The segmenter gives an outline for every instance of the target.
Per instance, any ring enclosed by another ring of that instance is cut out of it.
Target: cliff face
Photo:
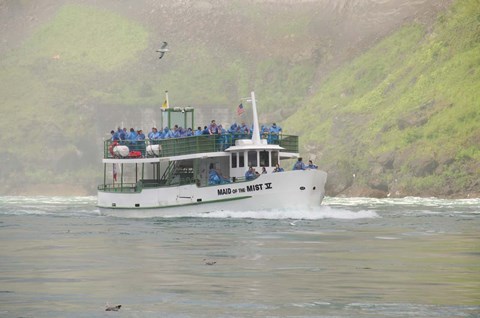
[[[25,184],[72,184],[93,190],[99,176],[100,138],[116,125],[134,126],[155,121],[144,116],[162,103],[167,88],[175,105],[192,105],[201,110],[221,108],[231,109],[220,121],[228,121],[228,114],[234,111],[239,98],[254,88],[260,98],[259,107],[263,122],[281,121],[285,132],[300,133],[305,144],[302,155],[314,158],[329,172],[329,195],[354,194],[353,190],[372,195],[392,193],[422,195],[435,183],[436,195],[476,190],[472,181],[461,182],[446,190],[444,181],[434,180],[433,175],[449,175],[450,180],[458,180],[458,169],[468,174],[478,170],[475,128],[470,126],[476,110],[467,107],[458,90],[452,90],[445,97],[440,86],[427,86],[428,79],[444,76],[454,67],[471,75],[475,73],[475,61],[470,59],[465,64],[452,58],[477,40],[459,20],[450,25],[457,15],[464,18],[474,5],[466,9],[457,6],[454,13],[437,18],[438,14],[448,9],[452,1],[410,0],[239,1],[215,0],[195,1],[177,0],[168,2],[145,0],[132,3],[113,0],[46,1],[4,2],[0,4],[1,54],[0,88],[1,106],[6,116],[0,119],[0,125],[4,130],[0,137],[0,145],[6,155],[6,169],[0,173],[4,193],[22,193]],[[460,109],[465,128],[449,128],[456,140],[448,145],[448,151],[440,151],[436,145],[445,143],[446,136],[434,122]],[[154,51],[162,41],[168,41],[170,51],[161,61]],[[449,37],[465,38],[462,44],[450,42]],[[479,80],[474,76],[464,76],[471,83]],[[28,135],[28,147],[19,147]],[[436,66],[444,67],[443,73],[435,73]],[[438,85],[450,85],[447,80]],[[468,97],[474,102],[474,92]]]
[[[478,69],[480,48],[479,35],[480,26],[478,1],[459,1],[449,10],[443,14],[429,27],[419,24],[413,24],[402,28],[387,37],[355,59],[335,71],[301,110],[292,115],[286,122],[304,136],[305,151],[319,160],[327,170],[331,171],[328,193],[334,195],[403,196],[407,195],[464,197],[479,194],[480,152],[479,148],[480,132],[478,124],[480,117],[480,86]],[[319,117],[312,117],[311,113],[316,113]]]

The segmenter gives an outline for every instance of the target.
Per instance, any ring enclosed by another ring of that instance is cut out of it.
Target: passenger
[[[220,184],[232,183],[231,182],[231,180],[227,177],[223,176],[221,169],[217,169],[217,173],[220,179]]]
[[[123,132],[120,127],[118,127],[116,132],[115,132],[113,136],[113,140],[120,140],[120,133]]]
[[[208,130],[210,135],[217,134],[218,132],[218,128],[216,124],[215,120],[212,120],[210,126],[209,124]]]
[[[172,130],[173,138],[177,138],[181,137],[181,127],[177,126],[179,125],[174,125],[173,132]]]
[[[318,166],[314,164],[313,164],[312,160],[309,160],[309,163],[306,167],[306,169],[310,169],[313,170],[318,169]]]
[[[218,142],[219,148],[221,151],[225,150],[227,145],[228,139],[227,133],[226,131],[220,123],[217,128],[218,138]]]
[[[260,134],[262,139],[268,139],[268,135],[269,131],[268,127],[266,127],[266,126],[262,124],[260,130]]]
[[[194,135],[194,133],[192,129],[192,128],[189,127],[186,131],[186,136],[189,137]]]
[[[153,140],[154,140],[157,142],[154,142],[158,144],[158,143],[157,139],[158,140],[163,138],[162,131],[163,130],[158,131],[156,127],[155,130],[155,131],[153,135]]]
[[[247,138],[250,133],[250,130],[247,125],[243,122],[242,123],[238,130],[239,136],[238,134],[239,139],[243,139]]]
[[[284,171],[283,167],[282,169],[278,163],[277,163],[274,170],[272,171],[275,173],[279,172],[283,172]]]
[[[145,134],[144,134],[142,129],[141,129],[137,131],[137,141],[144,141],[146,139]]]
[[[232,135],[237,133],[237,131],[238,125],[235,123],[234,123],[231,125],[230,126],[227,131],[229,134],[233,134]]]
[[[276,123],[272,123],[274,124],[270,127],[269,134],[268,143],[271,144],[278,144],[279,138],[280,133],[282,132],[282,128],[276,125]]]
[[[134,128],[130,128],[130,131],[128,135],[128,139],[130,143],[134,144],[136,142],[137,138],[137,133],[136,133]]]
[[[208,183],[209,185],[213,185],[220,184],[221,181],[220,178],[217,173],[215,169],[211,169],[209,172],[209,176]]]
[[[196,133],[193,135],[198,136],[202,135],[203,132],[201,127],[199,126],[195,132]]]
[[[250,130],[247,125],[243,122],[242,123],[240,127],[240,131],[241,133],[245,133],[249,134],[250,132]]]
[[[110,141],[111,140],[112,141],[116,139],[114,139],[115,131],[113,130],[112,129],[110,133],[111,135]]]
[[[150,140],[157,139],[155,138],[154,137],[157,132],[157,129],[154,127],[152,127],[152,129],[150,133],[148,133],[148,137]]]
[[[204,130],[202,132],[203,135],[209,135],[210,133],[208,127],[209,126],[204,126]]]
[[[118,130],[118,134],[120,142],[120,144],[122,144],[123,146],[125,139],[126,141],[126,128],[125,128],[122,130],[119,126]]]
[[[167,127],[165,127],[162,135],[162,139],[167,139],[174,138],[174,135],[172,130],[171,130]]]
[[[254,168],[252,167],[254,166],[250,166],[248,170],[246,171],[245,175],[245,179],[248,180],[254,180],[257,176],[257,174]]]
[[[306,168],[305,164],[302,162],[302,158],[300,156],[295,164],[294,163],[293,170],[305,170]]]
[[[221,171],[220,171],[216,169],[215,168],[213,163],[210,164],[210,169],[208,173],[208,184],[211,185],[219,184],[230,183],[230,179],[227,178],[222,175]]]
[[[267,171],[265,167],[262,167],[262,174],[267,174]]]
[[[229,135],[229,141],[228,139],[229,144],[234,145],[237,137],[237,131],[238,127],[237,123],[233,123],[230,127],[227,132]]]
[[[137,148],[140,150],[142,158],[143,156],[144,158],[146,154],[146,150],[145,135],[142,129],[141,129],[137,131],[137,144],[138,142]]]

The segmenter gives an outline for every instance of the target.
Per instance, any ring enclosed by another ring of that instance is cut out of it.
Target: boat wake
[[[357,211],[351,211],[346,209],[327,206],[321,206],[309,209],[300,209],[296,210],[290,209],[282,209],[246,211],[227,211],[229,210],[216,211],[208,213],[190,215],[190,217],[217,218],[228,218],[243,219],[247,218],[252,219],[281,219],[304,220],[333,219],[353,219],[376,218],[380,216],[374,211],[363,210]]]

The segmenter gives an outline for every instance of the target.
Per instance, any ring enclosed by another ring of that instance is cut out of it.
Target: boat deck
[[[148,154],[146,150],[149,145],[160,145],[161,149],[159,155],[155,157],[168,157],[192,154],[217,152],[221,152],[231,146],[235,146],[235,141],[240,139],[251,138],[251,135],[242,134],[240,135],[225,134],[223,135],[205,135],[185,137],[165,139],[161,139],[138,141],[121,141],[117,144],[128,146],[130,153],[134,152],[139,152],[141,157],[145,158],[154,156]],[[275,138],[268,138],[269,136],[265,136],[269,144],[275,144],[284,148],[286,152],[299,153],[298,136],[280,134],[275,136]],[[107,139],[104,143],[104,159],[118,158],[114,154],[111,147],[114,141]],[[134,158],[138,158],[138,153],[137,156],[129,155],[123,159]]]

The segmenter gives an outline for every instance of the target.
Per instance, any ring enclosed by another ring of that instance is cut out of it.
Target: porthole
[[[305,190],[305,188],[306,187],[302,186],[301,185],[300,190],[304,191],[302,190]]]
[[[138,204],[135,204],[135,207],[140,207],[140,204],[136,203]]]

